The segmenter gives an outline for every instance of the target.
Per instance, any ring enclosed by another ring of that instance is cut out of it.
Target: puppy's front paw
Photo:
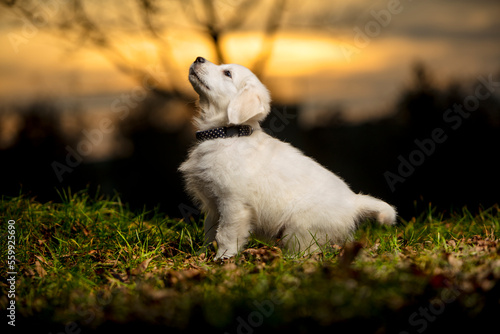
[[[222,249],[219,249],[214,260],[225,260],[230,258],[236,255],[236,253],[231,252],[226,249],[220,250]]]

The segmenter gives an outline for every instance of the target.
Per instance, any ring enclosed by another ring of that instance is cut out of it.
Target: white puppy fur
[[[221,138],[198,142],[190,152],[188,158],[179,168],[185,179],[187,191],[206,214],[205,225],[205,246],[217,241],[218,248],[216,259],[232,257],[242,250],[251,234],[269,240],[280,238],[280,243],[290,254],[296,254],[313,252],[330,243],[342,243],[351,238],[358,222],[366,218],[373,218],[383,224],[395,224],[396,212],[392,206],[371,196],[354,193],[343,180],[292,146],[270,136],[263,131],[259,124],[270,111],[270,93],[253,73],[243,66],[232,64],[216,65],[199,56],[190,68],[189,79],[199,97],[200,115],[195,118],[195,124],[201,130],[233,125],[251,125],[255,131],[249,136]]]

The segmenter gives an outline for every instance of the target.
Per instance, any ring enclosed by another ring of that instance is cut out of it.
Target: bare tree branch
[[[142,70],[140,70],[137,66],[133,66],[132,62],[123,55],[120,50],[113,45],[103,30],[99,28],[97,24],[90,19],[86,12],[81,0],[72,0],[72,6],[74,14],[74,21],[81,30],[79,33],[79,40],[76,44],[83,44],[89,41],[91,45],[101,50],[102,54],[120,71],[136,78],[140,78]]]
[[[16,3],[18,1],[14,0],[0,0],[0,3],[8,7],[13,7]]]
[[[265,69],[265,67],[270,58],[272,54],[275,36],[281,24],[281,20],[283,16],[286,6],[286,0],[276,0],[271,10],[268,15],[266,26],[264,32],[263,40],[260,52],[252,67],[253,72],[259,77],[261,77]]]
[[[225,31],[234,30],[239,28],[245,23],[245,19],[249,16],[247,15],[246,15],[242,17],[242,13],[246,14],[251,11],[254,6],[258,4],[258,1],[252,0],[247,0],[240,3],[240,4],[234,12],[234,14],[232,18],[228,20],[225,26]]]
[[[218,63],[225,63],[226,61],[224,54],[221,47],[220,39],[223,29],[220,28],[216,14],[213,1],[211,0],[204,0],[203,2],[205,10],[207,14],[207,20],[205,23],[206,28],[210,37],[211,37],[216,54]]]
[[[156,10],[152,0],[138,0],[139,8],[142,14],[141,17],[148,33],[158,43],[157,47],[158,55],[157,55],[163,67],[167,73],[170,73],[171,85],[173,93],[177,95],[182,93],[177,88],[175,84],[176,79],[177,65],[174,57],[172,53],[172,48],[170,42],[158,33],[158,28],[153,23],[151,19]]]
[[[62,5],[60,9],[65,11],[64,15],[59,15],[46,25],[45,29],[53,29],[58,36],[67,41],[76,48],[91,47],[97,50],[114,66],[121,72],[133,78],[141,84],[149,79],[151,75],[145,65],[136,58],[127,54],[122,45],[117,44],[116,40],[109,37],[114,31],[104,25],[99,19],[99,14],[89,15],[86,7],[87,3],[81,0],[69,0]],[[200,0],[196,5],[194,1],[179,0],[175,3],[179,5],[188,20],[202,27],[201,31],[209,37],[219,63],[224,63],[228,61],[226,54],[222,47],[221,40],[223,35],[241,29],[251,16],[249,14],[263,2],[252,0],[242,0],[235,6],[226,3],[227,7],[216,6],[217,2],[210,0]],[[185,97],[179,88],[178,65],[175,61],[172,42],[165,35],[166,30],[159,22],[163,23],[158,0],[134,0],[139,12],[140,24],[147,35],[156,46],[157,56],[163,68],[168,75],[168,82],[159,82],[149,89],[162,96],[174,96]],[[252,70],[260,77],[264,71],[266,64],[271,56],[276,33],[279,29],[287,0],[274,0],[268,13],[263,32],[263,38],[260,51],[254,62]],[[0,0],[0,4],[34,23],[41,10],[39,6],[33,6],[31,2],[26,0]],[[121,21],[115,21],[113,28],[119,29],[129,27],[130,20],[124,22],[122,17]]]
[[[68,5],[68,9],[71,13],[71,19],[66,21],[64,20],[57,25],[59,29],[55,31],[62,38],[78,48],[88,45],[95,48],[119,71],[131,77],[143,86],[147,83],[147,88],[152,92],[161,96],[177,96],[187,98],[175,87],[175,79],[171,78],[171,87],[168,89],[148,72],[144,66],[125,56],[121,49],[114,44],[107,34],[87,13],[84,3],[80,0],[72,0]],[[156,41],[161,42],[160,51],[166,53],[159,57],[162,61],[162,65],[171,76],[175,71],[166,68],[168,66],[164,60],[167,58],[174,59],[167,51],[169,48],[168,42],[161,38],[150,20],[150,11],[153,7],[150,3],[142,5],[146,8],[143,13],[143,21],[149,33]],[[37,14],[36,9],[27,9],[20,0],[10,6],[16,9],[27,19],[34,23]],[[144,3],[149,1],[143,0]]]

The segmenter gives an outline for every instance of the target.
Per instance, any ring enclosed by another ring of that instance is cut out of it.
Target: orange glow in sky
[[[470,2],[424,1],[402,2],[402,10],[390,18],[390,23],[382,24],[372,14],[387,10],[389,1],[377,0],[368,5],[362,1],[332,3],[327,5],[323,2],[300,3],[291,1],[291,7],[285,15],[290,22],[326,13],[312,28],[280,28],[274,37],[270,58],[266,65],[262,79],[271,91],[274,101],[304,105],[342,106],[353,120],[383,113],[384,107],[393,102],[409,79],[411,67],[416,61],[422,61],[441,78],[465,79],[498,71],[500,55],[499,31],[495,11],[500,6],[491,1],[480,6]],[[5,103],[22,104],[41,97],[48,97],[65,100],[77,98],[82,108],[103,109],[109,108],[108,98],[129,91],[141,83],[121,71],[99,50],[79,45],[69,45],[43,29],[27,36],[22,25],[0,25],[3,41],[0,45],[0,99]],[[186,19],[179,19],[163,37],[170,46],[167,52],[143,30],[136,28],[118,33],[110,32],[110,37],[126,59],[138,69],[147,71],[153,69],[165,77],[165,86],[173,85],[196,98],[187,78],[188,65],[199,55],[216,62],[215,52],[207,35],[198,27],[186,23]],[[262,32],[255,25],[221,35],[221,46],[228,61],[251,67],[262,47]],[[219,1],[219,16],[230,16],[231,2]],[[25,41],[15,46],[9,36],[23,36]],[[14,13],[3,12],[4,16],[14,22],[20,22]],[[172,19],[180,9],[168,8],[171,12],[167,18]],[[128,2],[123,2],[124,11],[134,13]],[[112,12],[97,8],[106,19]],[[113,8],[112,1],[101,6]],[[131,15],[130,21],[137,20],[137,16]],[[97,97],[102,98],[104,102],[99,105]],[[166,2],[166,6],[173,6],[173,2]],[[367,32],[366,27],[372,27],[371,33]],[[362,31],[364,36],[359,36],[357,31]]]

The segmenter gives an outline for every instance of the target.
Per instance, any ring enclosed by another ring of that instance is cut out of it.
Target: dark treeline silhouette
[[[429,203],[443,211],[457,210],[466,205],[473,211],[500,202],[497,154],[500,141],[500,102],[492,96],[486,97],[488,90],[484,83],[488,78],[470,83],[471,87],[453,82],[442,88],[437,87],[425,66],[417,65],[413,71],[414,80],[410,86],[404,89],[396,100],[390,117],[376,121],[355,125],[342,122],[341,117],[334,117],[335,122],[304,131],[298,124],[297,107],[273,105],[273,111],[262,125],[273,135],[294,145],[345,179],[357,193],[361,191],[383,199],[397,206],[400,214],[407,219],[427,208]],[[15,144],[0,151],[2,166],[0,185],[2,195],[16,196],[20,192],[37,196],[40,201],[59,200],[58,190],[70,188],[74,191],[88,187],[92,193],[98,188],[104,193],[119,193],[123,201],[138,210],[156,207],[170,216],[180,218],[195,211],[184,192],[181,178],[176,169],[185,158],[189,147],[194,141],[193,129],[189,123],[184,123],[173,131],[157,126],[153,113],[173,105],[185,105],[190,113],[194,112],[194,104],[183,100],[176,104],[170,98],[151,96],[136,108],[119,126],[120,135],[134,145],[130,155],[97,163],[83,162],[64,175],[62,182],[57,178],[52,165],[54,161],[63,161],[68,152],[66,146],[76,147],[78,137],[69,142],[61,133],[59,110],[47,101],[34,104],[18,113],[24,118]],[[484,85],[479,90],[481,97],[475,96],[478,85]]]

